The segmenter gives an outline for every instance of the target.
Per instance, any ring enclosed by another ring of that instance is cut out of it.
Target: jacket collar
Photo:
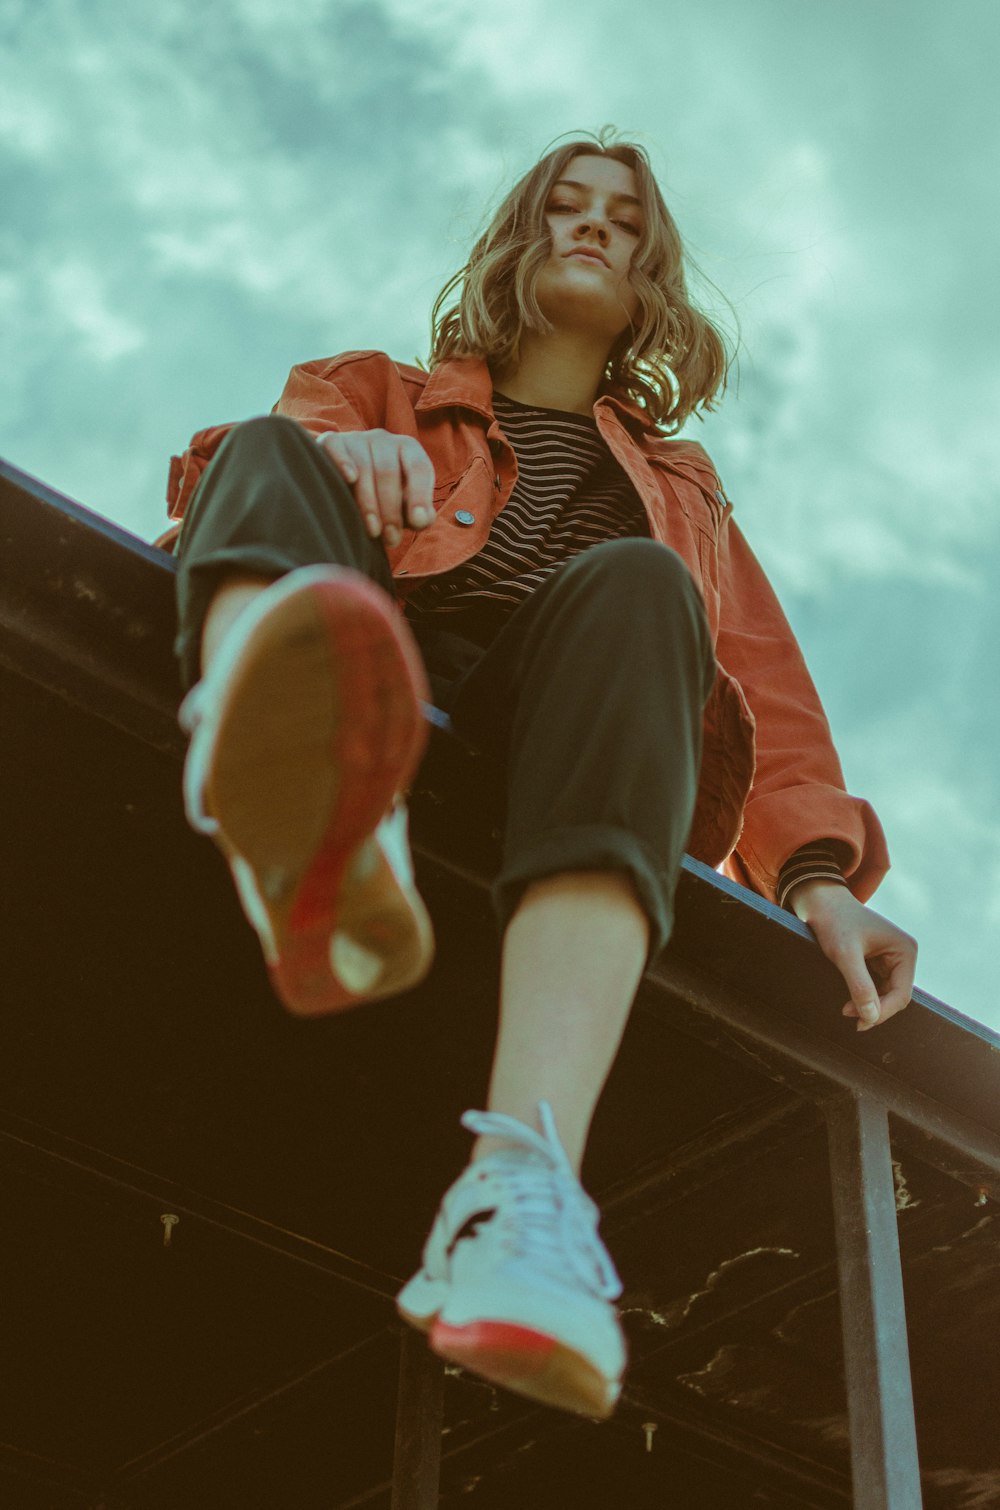
[[[426,412],[441,408],[460,407],[472,410],[492,424],[495,420],[492,404],[493,382],[486,359],[477,357],[446,359],[436,366],[428,377],[416,406],[417,412]],[[616,411],[620,419],[638,425],[644,430],[654,430],[653,422],[643,408],[619,393],[609,392],[600,396],[594,406],[594,417],[598,419],[600,410]]]

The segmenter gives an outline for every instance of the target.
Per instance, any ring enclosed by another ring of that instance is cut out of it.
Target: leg
[[[693,811],[700,757],[701,713],[715,670],[701,601],[680,558],[653,542],[633,540],[597,548],[571,561],[523,606],[457,695],[452,717],[475,738],[495,744],[509,731],[510,792],[505,863],[494,892],[504,937],[500,1029],[488,1106],[534,1124],[533,1108],[542,1098],[550,1100],[567,1152],[578,1172],[593,1111],[613,1061],[644,964],[665,945],[671,927],[674,886]],[[485,1138],[473,1150],[478,1158],[497,1145]]]
[[[450,710],[458,728],[476,743],[505,755],[510,773],[506,858],[494,892],[503,935],[500,1026],[487,1113],[467,1112],[462,1123],[478,1136],[469,1165],[446,1194],[424,1250],[423,1266],[397,1298],[402,1315],[430,1333],[431,1346],[443,1356],[528,1397],[601,1419],[613,1411],[625,1366],[625,1342],[612,1304],[623,1288],[597,1232],[599,1213],[578,1180],[592,1113],[615,1057],[643,966],[669,937],[674,886],[693,811],[700,751],[701,712],[715,670],[703,609],[683,563],[654,542],[629,541],[596,548],[562,568],[518,612],[458,687]]]
[[[630,880],[623,872],[599,871],[550,875],[528,886],[503,941],[500,1031],[487,1105],[534,1126],[538,1101],[546,1099],[551,1103],[567,1155],[578,1178],[594,1108],[617,1052],[648,951],[649,924]],[[504,1140],[481,1136],[472,1152],[474,1160],[494,1152]]]
[[[201,638],[200,667],[203,674],[208,670],[221,644],[232,625],[269,585],[273,579],[253,574],[235,573],[223,578],[209,602]]]
[[[185,769],[186,806],[193,827],[211,834],[228,859],[245,912],[260,939],[276,993],[293,1013],[319,1013],[402,992],[425,974],[432,957],[431,924],[414,885],[403,804],[397,800],[416,768],[427,734],[418,702],[427,692],[418,650],[392,598],[392,581],[383,547],[365,534],[353,497],[335,467],[298,425],[278,417],[238,426],[221,447],[199,486],[180,540],[178,652],[189,691],[180,720],[193,733]]]
[[[237,426],[226,438],[204,474],[194,496],[178,542],[178,635],[176,645],[185,690],[198,680],[204,638],[206,665],[235,617],[265,585],[290,571],[319,563],[335,563],[361,572],[394,597],[393,579],[381,540],[373,541],[365,531],[351,491],[334,464],[299,425],[283,416],[269,416]]]

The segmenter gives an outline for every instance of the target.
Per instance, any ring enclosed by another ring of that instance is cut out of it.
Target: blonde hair
[[[535,292],[538,277],[549,256],[551,241],[544,215],[550,189],[577,155],[604,155],[627,165],[635,173],[644,222],[628,276],[640,304],[635,322],[618,337],[610,352],[602,391],[619,391],[645,409],[653,423],[668,435],[677,431],[693,411],[714,409],[716,396],[724,391],[731,359],[719,330],[689,300],[685,276],[685,252],[681,237],[657,184],[645,148],[633,142],[614,142],[614,128],[606,127],[590,140],[575,140],[546,154],[508,193],[474,247],[465,266],[448,281],[433,304],[430,368],[451,357],[485,357],[495,375],[517,365],[523,328],[548,334],[554,329],[539,307]],[[444,303],[461,283],[459,302],[442,314]]]

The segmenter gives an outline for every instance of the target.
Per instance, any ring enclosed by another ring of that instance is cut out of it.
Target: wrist
[[[823,899],[841,893],[851,894],[844,881],[828,876],[806,878],[796,883],[791,889],[785,899],[785,907],[790,910],[802,921],[808,923],[818,904],[822,904]]]

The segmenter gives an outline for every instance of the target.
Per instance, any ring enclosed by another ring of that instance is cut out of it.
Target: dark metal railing
[[[919,991],[906,1014],[872,1034],[847,1036],[837,1011],[843,987],[801,923],[688,858],[678,893],[677,936],[642,984],[636,1011],[655,1015],[670,1012],[672,1024],[737,1059],[751,1058],[758,1072],[819,1110],[827,1126],[855,1507],[859,1510],[918,1510],[922,1503],[895,1194],[892,1141],[986,1198],[1000,1199],[1000,1039]],[[6,465],[0,464],[0,517],[4,536],[0,570],[0,664],[161,750],[179,755],[169,558]],[[417,851],[475,884],[484,885],[496,858],[497,817],[482,793],[489,791],[474,753],[459,748],[440,712],[428,710],[434,728],[429,756],[413,795],[413,831]],[[392,1510],[429,1510],[437,1504],[445,1368],[417,1334],[404,1330],[401,1343]],[[634,1192],[608,1207],[610,1221],[627,1214]],[[647,1169],[646,1194],[658,1173]]]

